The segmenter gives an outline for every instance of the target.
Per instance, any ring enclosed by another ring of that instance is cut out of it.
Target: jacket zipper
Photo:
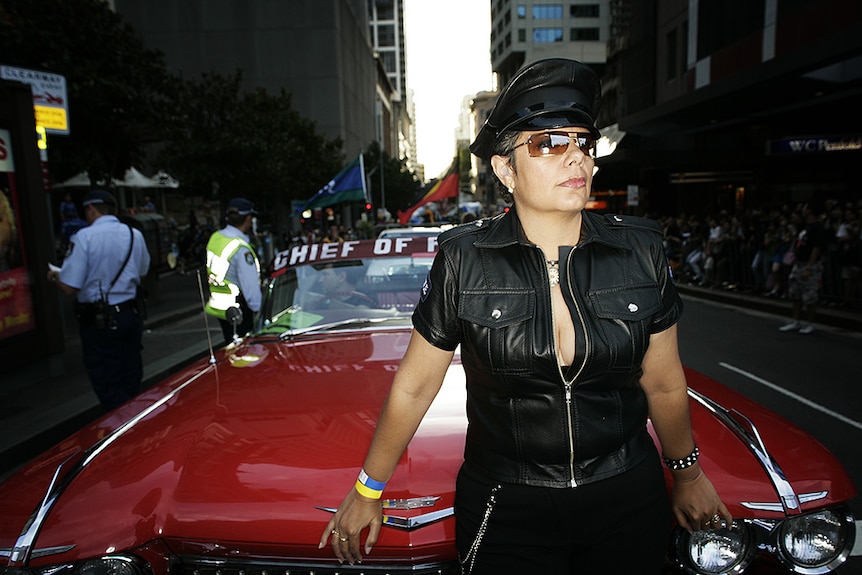
[[[577,372],[572,378],[567,380],[560,365],[556,349],[556,338],[552,336],[552,345],[553,353],[561,379],[564,383],[568,434],[569,454],[570,487],[578,487],[575,475],[575,458],[572,391],[574,383],[582,372],[586,363],[586,352],[589,348],[589,338],[580,307],[570,282],[566,281],[565,285],[569,288],[569,293],[575,305],[577,316],[583,328],[585,347],[585,355]],[[561,281],[559,285],[563,289],[562,273],[564,269],[567,273],[570,268],[572,253],[577,249],[576,245],[567,256],[565,267],[561,267]],[[552,328],[552,334],[556,334],[553,310],[552,304],[551,322]],[[549,301],[553,302],[549,284],[545,283],[548,287]]]

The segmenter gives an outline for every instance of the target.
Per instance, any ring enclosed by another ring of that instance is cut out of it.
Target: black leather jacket
[[[671,279],[662,243],[662,229],[653,221],[635,217],[584,213],[580,244],[560,252],[561,285],[571,312],[576,333],[575,364],[561,369],[557,360],[545,254],[524,237],[515,209],[500,216],[459,226],[440,235],[438,253],[413,316],[414,327],[434,346],[453,351],[460,343],[467,384],[469,422],[465,451],[465,470],[490,481],[565,488],[600,480],[631,469],[655,451],[646,429],[647,401],[638,381],[650,334],[669,328],[677,321],[683,306]]]

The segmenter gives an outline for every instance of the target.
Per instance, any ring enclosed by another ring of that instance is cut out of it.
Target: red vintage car
[[[409,339],[412,310],[436,250],[435,236],[302,246],[276,255],[256,331],[172,376],[30,462],[0,486],[0,575],[277,575],[343,573],[460,574],[454,543],[453,490],[462,455],[466,422],[464,377],[457,352],[442,390],[385,489],[385,525],[378,544],[360,566],[339,565],[329,548],[318,549],[318,540],[331,512],[354,482],[374,430],[377,414]],[[822,446],[786,420],[696,372],[688,371],[694,434],[703,454],[701,462],[736,519],[730,529],[690,533],[678,530],[668,551],[668,571],[705,574],[787,572],[814,574],[830,572],[844,562],[854,544],[855,524],[847,504],[856,491],[839,462]],[[334,274],[352,286],[332,289]]]

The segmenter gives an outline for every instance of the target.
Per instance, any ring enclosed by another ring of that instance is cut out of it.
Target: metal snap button
[[[498,309],[494,309],[491,313],[492,318],[496,320],[497,319],[498,319],[502,316],[502,312]]]
[[[636,312],[640,308],[634,303],[629,303],[628,306],[628,310],[632,313]]]

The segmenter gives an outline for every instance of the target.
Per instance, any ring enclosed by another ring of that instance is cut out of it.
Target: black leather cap
[[[500,136],[510,130],[531,130],[570,127],[584,127],[589,129],[597,139],[600,135],[599,130],[594,126],[601,97],[601,84],[597,75],[589,66],[574,60],[559,58],[538,60],[522,68],[502,90],[495,105],[470,148],[471,152],[488,162],[494,146]]]

